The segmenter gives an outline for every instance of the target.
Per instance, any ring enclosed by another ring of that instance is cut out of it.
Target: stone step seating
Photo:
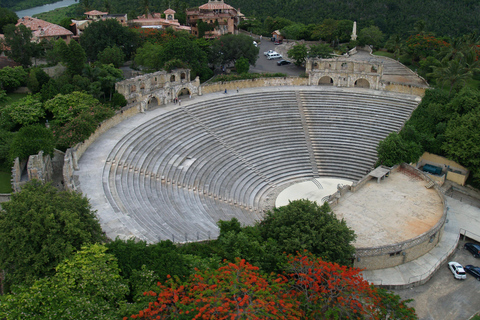
[[[252,224],[262,216],[262,199],[279,185],[299,179],[313,178],[312,164],[306,140],[305,131],[309,134],[320,175],[359,179],[370,169],[376,158],[375,148],[382,133],[400,127],[411,112],[407,103],[402,115],[397,115],[394,108],[382,107],[380,98],[348,92],[321,94],[316,91],[300,93],[308,128],[303,127],[295,91],[278,92],[229,96],[185,106],[151,120],[136,128],[116,145],[110,154],[105,165],[103,178],[106,195],[116,209],[126,213],[136,221],[138,229],[145,230],[147,240],[169,239],[182,242],[214,238],[218,235],[217,220],[237,217],[243,224]],[[369,108],[356,101],[363,101]]]
[[[398,99],[391,97],[381,97],[359,93],[348,95],[341,97],[336,92],[301,92],[301,97],[309,133],[320,176],[334,176],[357,180],[370,170],[376,161],[376,149],[378,142],[386,137],[391,131],[399,131],[416,106],[418,102]]]
[[[109,156],[110,162],[116,164],[108,168],[109,180],[109,188],[114,190],[126,212],[140,220],[142,227],[154,230],[153,235],[171,239],[170,234],[198,234],[201,239],[206,239],[205,229],[217,230],[212,221],[231,216],[229,212],[236,210],[247,216],[253,216],[247,222],[258,220],[260,211],[255,211],[254,205],[259,200],[256,194],[273,185],[273,181],[287,181],[290,176],[311,176],[311,166],[307,152],[298,147],[299,143],[305,145],[303,128],[299,125],[294,133],[291,117],[296,114],[291,111],[281,119],[281,114],[276,118],[277,113],[268,115],[265,110],[258,112],[264,116],[255,118],[253,123],[239,123],[237,127],[260,127],[260,130],[230,130],[236,128],[234,123],[226,121],[228,128],[218,127],[218,134],[204,125],[197,123],[187,111],[180,110],[145,124],[132,132],[132,134],[120,141]],[[235,138],[229,140],[239,151],[228,144],[221,136],[230,132],[235,133]],[[192,230],[189,212],[196,212],[196,230]],[[180,168],[189,155],[194,161],[186,170]],[[258,98],[250,99],[251,109],[258,109]],[[276,93],[266,99],[269,104],[275,99],[281,100]],[[204,204],[212,201],[218,205],[213,209]],[[233,108],[227,99],[221,102],[228,108]],[[232,118],[230,110],[226,115],[227,120]],[[241,101],[241,107],[250,105],[246,102]],[[177,130],[180,125],[189,130]],[[269,146],[273,146],[268,151],[262,150]],[[248,118],[248,110],[243,117]],[[217,115],[215,122],[221,121]],[[298,158],[302,153],[307,156]],[[288,120],[288,125],[281,123]],[[169,226],[176,222],[176,227]],[[299,108],[294,104],[294,110]],[[156,211],[161,210],[161,215]]]

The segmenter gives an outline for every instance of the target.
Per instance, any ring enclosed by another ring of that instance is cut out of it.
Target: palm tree
[[[449,95],[456,84],[464,85],[466,81],[472,77],[472,71],[469,71],[465,66],[459,59],[449,60],[444,59],[441,66],[432,66],[433,73],[429,74],[435,78],[437,84],[441,85],[443,90],[445,84],[450,85]]]
[[[396,34],[397,35],[392,35],[385,44],[386,48],[390,51],[392,51],[394,55],[394,59],[396,59],[401,55],[404,50],[404,42],[401,38],[400,35]]]

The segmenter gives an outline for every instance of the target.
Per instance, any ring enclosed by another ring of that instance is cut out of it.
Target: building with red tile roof
[[[209,25],[211,30],[205,32],[204,38],[217,38],[225,34],[238,34],[238,26],[243,16],[240,11],[225,3],[224,0],[209,0],[209,2],[196,8],[191,8],[186,10],[187,18],[187,23],[192,27],[192,34],[198,35],[199,31],[198,25],[200,21]]]
[[[39,42],[44,39],[47,40],[53,40],[62,39],[68,44],[73,36],[72,32],[58,25],[39,19],[26,16],[19,19],[16,26],[23,24],[32,31],[32,41]]]

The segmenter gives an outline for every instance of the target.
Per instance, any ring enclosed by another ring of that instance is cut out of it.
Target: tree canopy
[[[80,42],[85,51],[88,60],[94,61],[98,58],[98,54],[109,47],[117,46],[123,49],[123,51],[127,59],[130,58],[137,48],[139,39],[136,33],[128,28],[123,26],[115,19],[106,19],[91,23],[80,36]]]
[[[259,232],[264,240],[271,239],[275,241],[282,252],[293,254],[299,251],[307,250],[317,256],[329,261],[347,265],[351,264],[352,257],[355,250],[352,244],[355,238],[354,231],[348,227],[344,220],[338,220],[326,202],[321,207],[315,202],[304,199],[292,201],[287,205],[267,212],[264,219],[258,224]]]
[[[55,268],[61,261],[85,244],[100,242],[105,239],[94,212],[87,199],[80,194],[75,192],[59,191],[50,184],[43,185],[34,180],[22,186],[22,191],[13,194],[10,201],[3,203],[0,213],[0,268],[6,272],[6,283],[18,285],[25,283],[32,283],[35,279],[54,274]]]

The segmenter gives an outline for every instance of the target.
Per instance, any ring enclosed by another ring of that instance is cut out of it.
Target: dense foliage
[[[328,19],[357,21],[359,30],[372,25],[376,25],[387,35],[397,34],[406,35],[412,30],[412,26],[420,20],[424,21],[429,31],[434,32],[439,35],[457,36],[478,30],[480,23],[480,5],[477,1],[467,0],[456,1],[438,0],[429,0],[420,2],[412,0],[403,0],[397,1],[381,0],[363,1],[359,0],[347,1],[306,1],[259,2],[252,0],[228,0],[228,4],[236,8],[240,7],[242,12],[249,17],[254,17],[263,24],[269,17],[274,21],[286,19],[306,25],[315,24]],[[180,1],[171,3],[160,0],[151,0],[140,3],[123,0],[113,1],[95,0],[81,1],[85,10],[90,9],[104,10],[108,8],[110,13],[126,13],[132,16],[142,14],[147,10],[151,12],[162,12],[170,7],[177,12],[176,16],[181,22],[185,22],[185,9],[189,7],[195,7],[205,3],[205,0],[196,0]],[[26,3],[31,3],[33,7],[40,0],[28,0],[20,1],[4,0],[1,5],[8,8],[15,6],[22,6]],[[263,29],[267,33],[286,27],[288,24],[270,23]],[[49,0],[41,0],[42,3],[53,2]],[[252,18],[250,24],[256,24]]]
[[[55,267],[64,259],[87,243],[93,243],[105,240],[103,233],[87,199],[76,192],[59,191],[50,184],[44,185],[35,180],[24,185],[20,192],[12,194],[11,200],[2,204],[2,209],[0,213],[0,268],[6,272],[5,280],[8,285],[18,285],[26,283],[32,283],[35,279],[54,274]]]

